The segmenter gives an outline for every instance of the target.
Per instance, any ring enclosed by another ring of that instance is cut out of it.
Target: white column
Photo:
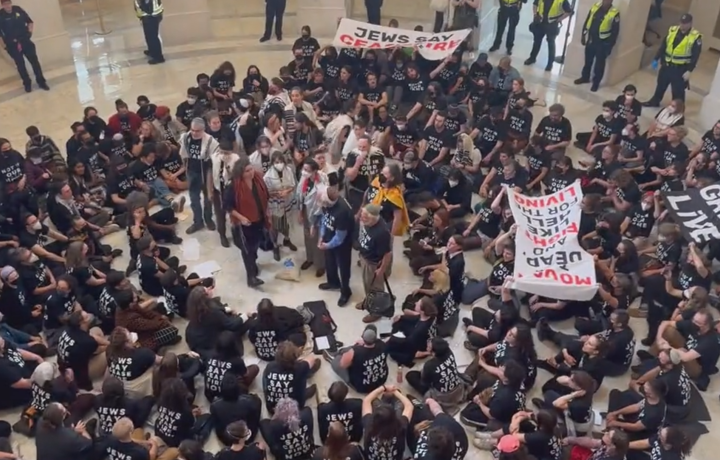
[[[54,67],[59,67],[73,64],[73,58],[69,36],[65,28],[60,7],[59,0],[14,0],[14,4],[23,8],[29,15],[34,23],[34,29],[32,40],[36,47],[39,60],[45,70]]]
[[[313,36],[318,37],[331,37],[335,35],[338,19],[349,16],[347,6],[346,0],[299,0],[297,4],[296,23],[298,28],[297,33],[300,34],[302,26],[306,25],[310,26]]]
[[[212,38],[211,17],[207,0],[167,0],[163,2],[164,9],[163,20],[160,26],[160,33],[162,40],[164,46],[175,46],[201,42]]]
[[[703,49],[705,50],[709,48],[720,49],[720,33],[716,37],[717,24],[720,20],[720,1],[714,0],[694,0],[690,6],[689,11],[693,16],[693,27],[697,29],[703,36]]]

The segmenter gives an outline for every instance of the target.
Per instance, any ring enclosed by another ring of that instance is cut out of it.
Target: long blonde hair
[[[447,268],[443,267],[433,270],[431,273],[429,279],[433,284],[433,289],[439,292],[447,292],[450,288],[450,281],[448,272]]]

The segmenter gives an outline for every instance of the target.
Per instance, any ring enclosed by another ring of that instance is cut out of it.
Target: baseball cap
[[[416,154],[412,151],[408,151],[405,155],[403,159],[403,163],[406,164],[410,164],[414,163],[418,159]]]
[[[679,365],[682,360],[680,353],[675,349],[671,349],[669,352],[669,356],[670,360],[673,365]]]
[[[692,23],[693,21],[693,17],[691,14],[687,13],[685,14],[683,14],[680,19],[680,23],[687,24]]]
[[[518,440],[515,436],[511,435],[506,435],[501,437],[497,445],[497,449],[502,453],[511,453],[515,452],[520,448],[520,444]]]
[[[479,53],[476,59],[476,61],[480,61],[485,62],[488,60],[488,54],[486,53]]]
[[[365,211],[369,214],[376,217],[380,215],[381,210],[381,206],[374,204],[369,204],[364,207]]]
[[[170,114],[170,110],[169,107],[165,106],[158,106],[155,111],[155,113],[156,117],[161,118],[165,117]]]
[[[368,345],[372,345],[376,342],[377,338],[377,330],[376,326],[372,325],[368,325],[363,332],[361,337],[364,343]]]

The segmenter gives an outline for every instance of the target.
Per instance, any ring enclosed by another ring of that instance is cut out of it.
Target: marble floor
[[[52,90],[48,93],[41,91],[25,94],[12,70],[0,63],[0,137],[8,138],[20,152],[24,149],[26,126],[35,125],[62,146],[70,134],[70,124],[81,119],[83,107],[94,106],[106,118],[114,112],[114,100],[122,98],[132,105],[137,95],[144,94],[155,103],[174,107],[184,99],[186,87],[194,85],[196,73],[210,73],[222,61],[231,60],[241,76],[250,64],[258,65],[263,73],[270,76],[293,58],[289,48],[295,36],[287,32],[285,42],[257,43],[262,21],[262,0],[246,0],[241,10],[228,0],[211,0],[218,29],[214,41],[166,49],[167,62],[160,66],[147,66],[142,55],[142,36],[132,15],[109,0],[101,0],[101,5],[108,8],[106,26],[114,31],[106,36],[96,36],[97,16],[92,2],[63,0],[64,19],[70,33],[75,61],[73,66],[48,70],[46,74]],[[216,260],[223,269],[217,274],[217,292],[235,311],[252,312],[259,300],[267,296],[280,305],[296,306],[303,301],[323,299],[327,302],[339,327],[339,339],[347,343],[355,342],[359,332],[362,313],[352,308],[338,308],[336,294],[319,291],[316,286],[323,280],[316,279],[312,270],[304,272],[298,284],[273,279],[280,266],[267,254],[261,255],[262,277],[266,282],[261,291],[246,288],[239,251],[221,248],[217,234],[206,231],[193,235],[202,247],[202,260],[186,260],[180,246],[173,250],[190,269],[203,261]],[[530,36],[521,24],[514,60],[534,96],[549,103],[563,103],[576,131],[589,130],[604,100],[614,99],[626,83],[634,83],[639,89],[641,99],[648,98],[654,86],[654,75],[648,71],[640,71],[627,81],[612,87],[602,87],[598,93],[590,93],[587,87],[577,87],[560,74],[559,65],[550,74],[537,67],[523,67],[522,63],[530,46]],[[398,298],[402,299],[419,285],[419,280],[412,275],[401,253],[402,246],[397,244],[391,284]],[[691,143],[697,141],[704,131],[705,122],[697,116],[704,94],[694,91],[688,94],[687,115]],[[430,10],[416,12],[416,18],[408,18],[403,0],[386,0],[387,8],[386,19],[396,12],[402,25],[431,24]],[[708,424],[711,433],[720,428],[720,414],[717,397],[720,384],[715,380],[703,397],[716,420]],[[597,410],[605,410],[608,392],[614,388],[627,388],[628,377],[606,379],[595,400]],[[478,252],[466,255],[469,274],[477,278],[486,277],[490,268]],[[701,438],[691,455],[692,459],[710,459],[714,438],[712,434]],[[467,365],[472,355],[462,347],[463,332],[459,329],[451,341],[459,363]],[[328,387],[336,378],[328,366],[323,366],[315,380],[323,398]],[[14,434],[13,441],[26,459],[35,458],[33,441]],[[359,270],[353,266],[352,282],[355,301],[359,301],[362,289]],[[107,243],[128,251],[124,232],[107,237]],[[716,65],[710,56],[699,66],[711,79]],[[288,27],[300,26],[292,23],[295,5],[299,0],[288,0]],[[643,337],[646,330],[644,321],[633,320],[632,324],[637,336]],[[470,460],[483,460],[491,457],[471,447]],[[0,418],[14,422],[18,412],[0,413]],[[553,352],[543,344],[538,344],[539,355],[548,356]],[[532,108],[536,121],[545,114],[543,106]],[[644,126],[648,125],[655,112],[646,111],[641,121]],[[301,247],[302,231],[294,228],[294,241]],[[206,448],[217,451],[218,442],[213,435]],[[362,17],[362,6],[355,5],[352,10],[353,17]],[[227,18],[221,12],[226,7],[232,16],[243,13],[243,18]],[[182,237],[190,218],[178,224]],[[116,267],[125,268],[128,259],[120,258]],[[304,259],[302,246],[296,257],[301,263]],[[462,316],[469,316],[471,307],[463,307]],[[490,59],[495,63],[501,55],[493,55]],[[583,153],[571,152],[577,160]],[[548,377],[541,371],[540,383]],[[257,383],[252,391],[262,392]],[[207,401],[201,401],[200,405],[207,409]],[[539,383],[530,396],[536,396]],[[329,37],[318,37],[326,43]]]

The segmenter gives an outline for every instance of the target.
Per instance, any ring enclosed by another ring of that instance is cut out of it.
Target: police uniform
[[[520,10],[522,6],[527,0],[499,0],[499,8],[497,18],[497,24],[496,33],[493,46],[488,50],[491,52],[497,51],[500,47],[505,29],[509,21],[509,26],[506,41],[507,54],[512,54],[512,49],[514,45],[516,28],[519,21]]]
[[[30,31],[33,21],[24,9],[18,6],[13,5],[8,13],[4,8],[0,10],[0,34],[6,50],[15,62],[18,72],[23,82],[26,91],[30,92],[32,83],[26,67],[25,60],[27,58],[31,65],[38,85],[41,89],[50,90],[43,75],[41,66],[38,59],[35,46],[31,39],[32,32]]]
[[[584,24],[582,34],[582,42],[585,47],[585,62],[579,79],[575,80],[575,85],[591,82],[591,71],[594,63],[594,72],[592,76],[592,84],[591,91],[597,91],[604,75],[606,60],[611,53],[619,33],[620,17],[619,10],[613,6],[603,8],[603,2],[601,1],[592,6]]]
[[[287,0],[265,0],[266,8],[265,16],[266,14],[265,31],[263,37],[261,37],[260,42],[268,41],[272,35],[273,21],[275,25],[275,34],[278,41],[282,40],[283,19],[286,6]]]
[[[555,40],[559,32],[561,19],[565,16],[572,13],[572,8],[567,0],[534,0],[534,6],[535,12],[534,19],[530,26],[530,30],[533,34],[533,44],[530,57],[525,61],[524,65],[530,65],[534,64],[539,53],[543,38],[545,38],[548,44],[548,63],[545,70],[551,70],[555,60],[556,52]]]
[[[134,0],[136,13],[141,22],[147,47],[145,53],[150,59],[149,64],[157,64],[165,61],[163,54],[162,45],[159,35],[159,29],[164,9],[162,4],[162,0]]]
[[[694,27],[683,33],[679,26],[672,26],[659,49],[655,59],[660,65],[657,78],[657,84],[655,92],[651,99],[642,105],[649,106],[659,106],[667,87],[670,85],[673,99],[685,100],[685,90],[687,86],[687,79],[696,66],[702,49],[702,36]],[[681,24],[691,24],[693,17],[689,14],[684,14],[681,18]]]

